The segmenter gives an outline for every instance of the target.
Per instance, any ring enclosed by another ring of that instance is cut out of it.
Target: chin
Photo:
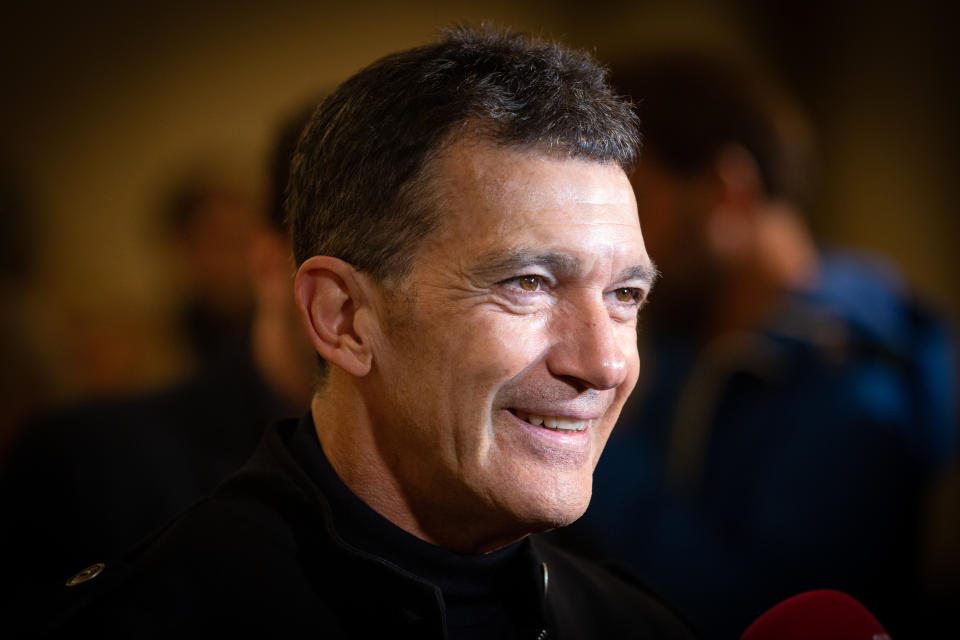
[[[581,517],[588,507],[591,496],[590,485],[586,490],[580,489],[555,492],[546,495],[540,494],[534,503],[529,506],[522,518],[527,524],[530,533],[536,533],[543,532],[569,525]]]

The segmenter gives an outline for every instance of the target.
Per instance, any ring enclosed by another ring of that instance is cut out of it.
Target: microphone
[[[839,591],[825,589],[805,592],[791,597],[779,603],[755,620],[741,636],[742,640],[892,640],[884,628],[868,610],[852,596]]]

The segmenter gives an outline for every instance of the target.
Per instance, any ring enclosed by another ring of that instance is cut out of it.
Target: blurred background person
[[[248,330],[215,347],[216,355],[204,358],[196,373],[177,385],[141,394],[102,398],[39,414],[23,425],[0,474],[0,503],[5,509],[0,525],[0,547],[6,550],[16,578],[5,583],[0,597],[7,598],[41,583],[59,584],[78,569],[123,551],[211,490],[248,458],[271,420],[301,414],[309,404],[315,368],[314,352],[303,332],[292,296],[293,254],[283,223],[283,193],[295,142],[309,114],[301,111],[290,118],[280,129],[269,163],[271,196],[266,223],[253,223],[245,210],[210,202],[219,228],[229,228],[232,212],[250,241],[230,241],[218,248],[216,239],[203,238],[189,252],[207,249],[235,266],[243,265],[248,283],[237,284],[225,299],[238,300],[237,293],[249,286],[254,301]],[[216,290],[216,273],[206,284]],[[212,272],[222,271],[221,265],[208,265]],[[202,347],[200,353],[214,353],[209,347]]]
[[[614,66],[615,84],[638,103],[643,139],[642,160],[633,178],[645,241],[662,274],[641,320],[642,378],[597,468],[593,500],[585,516],[559,536],[582,551],[629,565],[675,601],[708,638],[737,638],[756,617],[781,600],[807,589],[832,588],[847,592],[868,606],[895,637],[913,637],[923,620],[918,555],[929,487],[956,460],[956,343],[946,323],[904,286],[894,266],[875,257],[819,247],[805,221],[815,149],[811,128],[785,91],[758,69],[708,53],[689,50],[653,54]]]
[[[253,284],[250,275],[251,246],[263,221],[262,204],[248,186],[239,183],[241,178],[210,167],[190,167],[179,177],[164,202],[160,215],[161,237],[171,261],[175,282],[181,300],[175,312],[177,332],[195,366],[201,366],[245,348],[248,343],[254,300]]]

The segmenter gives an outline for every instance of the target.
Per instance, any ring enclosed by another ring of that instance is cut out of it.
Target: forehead
[[[475,139],[465,139],[452,144],[437,157],[432,168],[431,189],[440,223],[437,230],[425,244],[436,249],[438,245],[455,248],[462,260],[471,254],[523,248],[550,249],[573,254],[582,259],[607,256],[647,262],[640,230],[632,187],[622,169],[616,164],[555,157],[534,151],[505,149]]]

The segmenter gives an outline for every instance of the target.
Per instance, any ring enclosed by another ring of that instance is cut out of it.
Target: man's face
[[[466,531],[491,532],[466,545],[483,551],[510,541],[497,536],[548,529],[579,518],[590,500],[593,469],[623,404],[637,379],[636,315],[651,283],[653,268],[644,248],[631,185],[620,167],[497,148],[466,139],[450,146],[436,161],[432,182],[441,224],[416,252],[413,270],[396,292],[374,352],[373,394],[379,443],[395,478],[424,529],[454,525]]]

